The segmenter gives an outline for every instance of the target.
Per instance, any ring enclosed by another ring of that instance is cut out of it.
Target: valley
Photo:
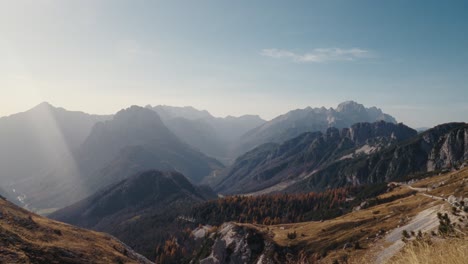
[[[468,264],[468,1],[257,1],[100,0],[96,1],[25,0],[0,0],[0,264]]]
[[[232,163],[221,162],[200,151],[206,147],[192,143],[201,135],[212,135],[204,139],[215,144],[219,138],[212,133],[223,133],[221,127],[189,139],[187,133],[199,133],[196,128],[184,125],[181,131],[171,122],[210,122],[213,127],[226,125],[227,120],[214,118],[209,113],[190,108],[159,106],[154,108],[133,106],[96,123],[73,151],[59,159],[62,165],[53,164],[34,180],[3,181],[7,189],[0,190],[3,196],[28,210],[47,215],[47,219],[5,203],[28,219],[17,223],[20,228],[46,230],[38,224],[50,225],[59,221],[79,227],[75,235],[53,238],[57,243],[74,244],[77,236],[97,242],[102,238],[86,238],[87,232],[105,232],[115,237],[115,243],[122,243],[125,250],[114,252],[105,246],[100,260],[109,261],[109,257],[123,262],[126,256],[139,263],[153,259],[159,264],[182,263],[334,263],[381,263],[390,261],[407,247],[401,236],[403,231],[422,232],[425,237],[441,242],[444,238],[437,231],[440,220],[437,214],[449,214],[453,223],[465,219],[464,205],[459,202],[467,197],[468,170],[464,168],[468,159],[467,123],[446,123],[419,133],[404,124],[384,121],[359,122],[343,128],[330,127],[323,131],[308,131],[283,141],[262,144],[241,155]],[[29,255],[20,248],[9,249],[8,257],[35,262],[38,255]],[[238,130],[222,141],[237,142],[253,120],[248,116],[245,130]],[[74,247],[82,258],[65,259],[60,263],[75,263],[73,259],[90,259],[85,248]],[[347,102],[339,106],[341,112],[357,107],[363,111],[359,104]],[[6,222],[3,234],[10,232],[11,217],[1,219]],[[467,226],[462,224],[454,230],[464,233]],[[118,255],[134,249],[134,256]],[[454,216],[451,207],[458,207],[458,218]],[[18,240],[21,245],[31,246],[25,240]],[[51,110],[58,109],[46,104],[41,106]],[[268,124],[255,119],[260,127]],[[73,226],[62,224],[65,231]],[[33,243],[43,238],[31,237]],[[51,250],[43,247],[36,252]]]

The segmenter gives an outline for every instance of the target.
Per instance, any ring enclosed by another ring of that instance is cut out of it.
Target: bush
[[[402,233],[403,238],[408,239],[411,237],[408,231],[407,230],[403,230]]]
[[[451,221],[446,212],[443,216],[441,213],[438,213],[439,223],[439,233],[443,235],[448,235],[453,233],[454,232],[454,228],[451,223]]]
[[[295,239],[297,236],[297,234],[295,230],[294,232],[290,233],[287,234],[288,239]]]

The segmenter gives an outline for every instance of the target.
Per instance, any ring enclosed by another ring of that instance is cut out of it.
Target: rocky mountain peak
[[[373,138],[384,137],[390,139],[399,141],[404,140],[417,135],[417,131],[401,123],[397,124],[382,121],[371,123],[362,122],[364,123],[357,123],[348,128],[343,129],[342,134],[349,138],[353,141],[359,144],[364,144],[368,140]]]
[[[365,112],[366,108],[364,107],[365,106],[354,101],[346,101],[339,104],[336,109],[337,112]]]
[[[158,121],[160,121],[161,120],[159,116],[156,112],[150,110],[139,106],[134,105],[128,108],[124,109],[123,109],[116,113],[114,117],[114,120],[121,120],[126,122],[134,120]]]

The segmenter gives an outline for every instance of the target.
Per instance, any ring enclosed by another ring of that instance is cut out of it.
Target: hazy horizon
[[[162,106],[183,107],[192,107],[200,111],[206,111],[216,118],[225,118],[229,116],[236,117],[247,115],[251,115],[258,116],[264,120],[269,121],[292,110],[303,109],[307,107],[315,108],[319,108],[324,107],[328,109],[331,108],[335,109],[340,103],[351,101],[361,104],[361,103],[355,100],[345,100],[347,101],[340,102],[335,105],[329,106],[310,106],[300,107],[288,109],[270,118],[266,118],[256,113],[248,113],[236,115],[229,115],[220,116],[222,115],[217,115],[208,109],[202,108],[198,108],[191,105],[170,105],[162,103],[160,104],[137,104],[127,105],[120,108],[112,112],[97,113],[88,111],[81,109],[72,109],[46,101],[41,102],[30,107],[26,109],[13,113],[5,115],[0,115],[0,118],[5,117],[19,113],[28,111],[44,103],[49,104],[57,108],[62,108],[68,111],[77,111],[82,112],[93,115],[114,115],[119,111],[128,108],[133,105],[139,106],[141,107],[162,105]],[[411,127],[416,128],[428,128],[445,123],[456,122],[465,122],[468,120],[453,120],[435,124],[427,126],[416,126],[405,122],[401,120],[396,116],[375,105],[367,105],[363,104],[365,108],[375,107],[379,108],[385,113],[390,115],[394,117],[399,123],[403,123]]]
[[[56,0],[26,1],[0,1],[0,29],[2,33],[0,71],[0,117],[27,110],[43,101],[71,110],[77,110],[95,114],[111,114],[131,105],[153,105],[190,106],[208,111],[215,116],[254,114],[268,120],[294,109],[308,107],[335,107],[340,102],[353,100],[368,107],[375,106],[392,115],[399,121],[414,127],[428,127],[452,121],[468,122],[466,101],[468,62],[468,36],[464,33],[468,25],[467,2],[453,1],[448,4],[435,1],[394,1],[386,3],[335,1],[300,1],[292,3],[277,1],[236,2],[220,1],[189,2],[177,1],[60,1]]]

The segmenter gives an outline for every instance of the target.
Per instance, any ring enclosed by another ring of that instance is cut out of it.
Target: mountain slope
[[[277,117],[272,120],[267,122],[260,126],[249,131],[242,136],[239,146],[235,152],[240,154],[252,149],[256,146],[260,145],[264,143],[273,142],[280,143],[284,141],[295,137],[305,132],[311,132],[320,131],[325,132],[328,127],[342,128],[349,127],[353,124],[360,122],[373,122],[381,120],[387,122],[396,123],[395,119],[389,115],[384,113],[379,109],[375,107],[366,108],[362,105],[352,101],[348,101],[340,104],[335,109],[317,108],[308,107],[304,109],[299,109],[291,111],[283,115]]]
[[[196,201],[202,201],[206,199],[201,192],[195,187],[181,174],[174,172],[164,172],[151,170],[145,172],[139,173],[116,184],[110,186],[99,191],[86,199],[64,208],[50,215],[52,218],[72,224],[91,228],[108,229],[107,224],[100,224],[107,222],[122,222],[129,219],[121,220],[116,219],[118,214],[123,214],[123,218],[128,214],[130,218],[137,214],[141,210],[164,210],[168,207],[175,201],[186,199]]]
[[[152,263],[132,250],[127,246],[111,236],[104,234],[79,228],[38,216],[16,206],[6,200],[0,199],[0,263],[65,263],[69,264],[94,263]]]
[[[192,261],[203,263],[238,263],[240,259],[245,263],[385,263],[406,245],[402,240],[402,233],[404,229],[408,232],[407,245],[413,245],[446,243],[446,235],[438,228],[442,225],[438,218],[438,212],[442,215],[447,214],[453,224],[453,229],[459,240],[454,246],[463,246],[456,251],[460,253],[467,247],[466,233],[468,226],[464,224],[467,212],[468,190],[468,167],[457,171],[440,174],[433,174],[410,185],[404,182],[390,184],[385,192],[365,201],[351,212],[336,218],[287,224],[264,225],[260,224],[225,223],[211,233],[205,234],[205,243],[206,247],[192,255]],[[439,252],[438,259],[448,258],[447,252]],[[458,258],[455,263],[464,263],[464,258]],[[351,202],[354,197],[342,197]],[[401,263],[408,263],[400,257]],[[452,239],[456,235],[448,234]]]
[[[370,155],[358,157],[351,159],[340,160],[316,172],[311,176],[288,187],[285,191],[292,192],[298,192],[315,190],[319,190],[329,187],[341,186],[345,184],[356,183],[362,184],[369,183],[386,182],[401,178],[407,175],[442,170],[460,166],[464,161],[468,159],[468,124],[464,123],[450,123],[437,126],[408,140],[381,150]]]
[[[0,188],[0,198],[2,197],[8,200],[11,200],[11,194],[3,188],[1,186]]]
[[[198,182],[214,170],[223,167],[221,163],[200,153],[178,139],[163,123],[155,112],[141,107],[134,106],[120,111],[110,120],[96,124],[85,141],[71,157],[64,157],[62,164],[57,166],[54,170],[42,177],[38,177],[33,181],[15,187],[27,195],[26,203],[30,204],[35,208],[63,207],[86,197],[103,187],[120,181],[135,173],[151,169],[175,170],[185,174],[192,182]]]
[[[203,177],[211,173],[212,169],[221,166],[216,160],[209,158],[180,141],[163,123],[155,112],[139,107],[134,106],[117,113],[112,121],[97,124],[81,148],[79,155],[81,162],[86,163],[86,168],[93,167],[94,163],[101,164],[113,161],[117,155],[122,156],[125,148],[133,148],[134,152],[148,151],[156,157],[151,162],[159,163],[167,167],[172,168],[186,175],[190,179],[195,182],[199,182]]]
[[[110,186],[81,201],[60,210],[50,215],[51,218],[79,226],[109,233],[117,237],[145,255],[153,257],[156,244],[166,239],[180,230],[180,224],[175,220],[194,204],[216,197],[214,193],[210,193],[207,189],[194,186],[181,174],[176,172],[164,172],[151,170],[137,174],[116,184]]]
[[[178,107],[159,105],[154,107],[146,106],[157,112],[161,117],[163,121],[166,121],[177,118],[181,118],[194,121],[203,121],[212,126],[215,132],[228,142],[236,139],[243,134],[248,131],[266,122],[257,115],[244,115],[239,117],[229,116],[223,118],[212,116],[207,110],[198,110],[192,107]]]
[[[416,131],[402,124],[395,124],[382,121],[373,123],[359,123],[344,129],[329,128],[325,133],[319,132],[309,132],[280,144],[271,143],[262,145],[238,158],[235,163],[216,178],[212,178],[212,183],[217,191],[229,194],[255,192],[281,183],[288,184],[297,181],[337,160],[344,159],[350,159],[356,156],[365,155],[400,141],[405,140],[416,135]]]
[[[170,130],[174,132],[180,139],[209,156],[224,159],[227,151],[227,142],[223,135],[217,132],[213,126],[205,120],[192,120],[181,117],[177,117],[164,121],[164,122]]]
[[[41,104],[25,112],[19,113],[9,116],[0,118],[0,182],[5,188],[13,183],[26,180],[32,175],[44,172],[54,165],[61,156],[67,155],[81,145],[89,134],[92,128],[97,122],[106,120],[111,117],[105,116],[90,115],[82,112],[74,111],[68,111],[62,108],[57,108],[47,103],[41,103]]]
[[[192,107],[178,107],[159,105],[154,107],[148,106],[146,107],[157,112],[168,127],[173,132],[181,139],[208,155],[216,158],[222,161],[227,162],[233,158],[231,151],[232,146],[238,143],[239,137],[248,131],[266,122],[258,116],[254,115],[246,115],[238,117],[228,116],[224,118],[215,117],[205,110],[198,110]]]

